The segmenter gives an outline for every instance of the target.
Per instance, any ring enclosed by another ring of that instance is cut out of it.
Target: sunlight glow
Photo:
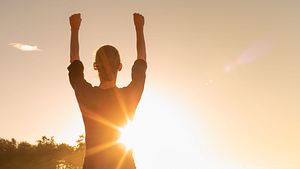
[[[131,121],[129,121],[129,122],[124,128],[120,128],[121,135],[118,141],[120,143],[124,145],[128,149],[133,149],[137,143],[136,142],[135,135],[137,128],[136,129]]]
[[[122,133],[118,142],[124,144],[128,149],[132,149],[137,168],[150,169],[183,169],[181,168],[190,169],[195,169],[200,167],[201,157],[202,159],[196,139],[189,121],[190,115],[187,109],[183,109],[181,105],[177,103],[171,98],[167,98],[154,92],[144,92],[141,102],[136,112],[136,115],[133,121],[128,123],[128,125],[123,128],[119,129]]]
[[[116,144],[122,144],[127,148],[119,162],[118,167],[121,166],[127,153],[132,149],[134,158],[137,168],[150,169],[192,169],[205,168],[209,169],[214,167],[214,162],[206,156],[205,156],[200,148],[202,146],[204,138],[202,137],[200,142],[198,135],[200,134],[195,131],[195,126],[199,127],[202,124],[197,124],[193,119],[193,112],[184,103],[174,99],[175,97],[163,95],[159,92],[152,92],[145,90],[140,103],[136,111],[135,117],[132,121],[128,121],[127,125],[121,128],[113,124],[100,116],[93,114],[87,114],[87,117],[92,119],[113,129],[120,131],[121,135],[117,141],[103,144],[88,150],[85,155],[89,156],[102,151]],[[210,80],[211,84],[214,81]]]

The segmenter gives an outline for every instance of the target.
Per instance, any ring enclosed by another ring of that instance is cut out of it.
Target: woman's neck
[[[99,87],[102,89],[106,89],[116,87],[116,81],[103,81],[105,82],[101,82]]]

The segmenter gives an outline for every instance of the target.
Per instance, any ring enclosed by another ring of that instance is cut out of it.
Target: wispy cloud
[[[38,46],[29,45],[20,43],[9,43],[11,44],[7,44],[14,47],[22,51],[40,51],[42,50],[38,48]]]

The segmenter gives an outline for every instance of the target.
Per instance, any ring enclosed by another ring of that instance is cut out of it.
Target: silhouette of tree
[[[85,139],[84,135],[80,135],[78,140],[76,141],[77,145],[76,149],[78,150],[76,151],[84,151],[85,149],[85,143],[84,139]]]
[[[0,168],[7,169],[81,169],[82,167],[85,150],[84,136],[82,134],[76,142],[78,144],[75,146],[71,146],[65,143],[57,144],[53,137],[42,136],[41,140],[37,140],[37,144],[33,145],[29,143],[24,141],[18,142],[14,139],[9,140],[0,138]]]

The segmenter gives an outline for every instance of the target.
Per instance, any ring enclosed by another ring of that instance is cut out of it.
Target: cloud
[[[25,45],[27,44],[17,43],[9,43],[11,44],[7,44],[14,47],[22,51],[40,51],[42,50],[37,47],[39,46]]]

